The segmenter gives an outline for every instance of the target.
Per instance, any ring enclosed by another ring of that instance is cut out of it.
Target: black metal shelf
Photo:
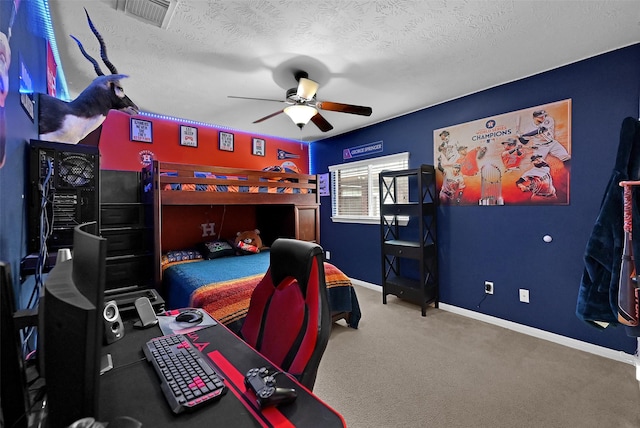
[[[439,295],[436,229],[437,225],[436,218],[438,199],[436,195],[435,170],[432,165],[423,165],[419,168],[396,171],[382,171],[379,176],[382,267],[383,303],[387,304],[387,295],[392,295],[419,304],[422,310],[422,315],[426,317],[426,308],[430,303],[438,307]],[[417,226],[411,227],[400,226],[400,217],[418,218]]]

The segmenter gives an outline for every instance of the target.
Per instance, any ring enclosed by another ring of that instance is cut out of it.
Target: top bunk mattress
[[[261,170],[246,170],[235,168],[219,167],[200,165],[188,165],[162,162],[155,164],[154,167],[159,177],[159,189],[163,191],[227,192],[309,194],[317,192],[317,179],[315,175],[302,174],[298,170],[281,166],[272,166],[266,167]]]

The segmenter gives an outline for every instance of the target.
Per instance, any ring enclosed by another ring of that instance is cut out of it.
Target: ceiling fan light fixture
[[[306,105],[300,104],[289,106],[284,109],[284,113],[291,118],[296,125],[301,129],[309,122],[314,115],[319,112],[313,107]]]
[[[318,83],[312,80],[305,78],[300,78],[297,90],[297,96],[303,99],[307,100],[311,100],[315,95],[318,89],[319,85]]]

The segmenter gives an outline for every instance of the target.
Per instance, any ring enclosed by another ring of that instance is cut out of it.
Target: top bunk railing
[[[153,200],[162,205],[233,204],[288,204],[307,205],[319,203],[318,180],[316,175],[274,171],[261,171],[215,166],[182,164],[170,162],[154,161],[142,170],[143,198],[149,202]]]

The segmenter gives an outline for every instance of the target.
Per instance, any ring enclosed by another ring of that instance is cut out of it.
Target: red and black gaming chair
[[[277,239],[270,248],[270,266],[266,274],[254,290],[251,297],[248,312],[240,332],[241,337],[250,345],[283,370],[294,376],[309,390],[313,389],[319,364],[326,347],[331,330],[331,319],[326,288],[322,249],[318,244],[292,239]]]

